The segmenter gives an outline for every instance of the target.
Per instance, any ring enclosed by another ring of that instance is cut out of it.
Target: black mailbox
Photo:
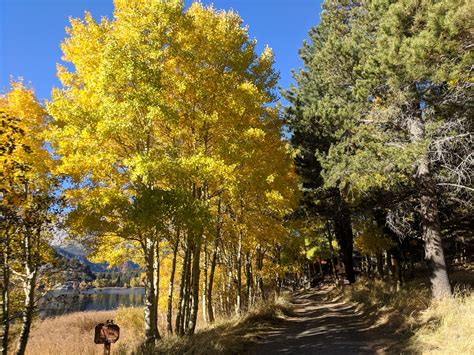
[[[95,332],[94,341],[97,344],[111,344],[117,342],[119,338],[120,334],[120,327],[112,322],[114,320],[107,320],[106,324],[102,323],[98,324],[95,328]]]

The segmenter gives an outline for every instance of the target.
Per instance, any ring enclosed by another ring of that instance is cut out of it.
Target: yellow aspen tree
[[[160,338],[157,325],[160,247],[165,239],[170,246],[177,242],[182,249],[180,300],[177,311],[176,333],[194,333],[199,305],[201,251],[214,241],[215,231],[209,227],[218,219],[218,200],[235,200],[243,157],[258,149],[262,157],[271,146],[246,144],[244,137],[258,135],[273,126],[279,127],[268,105],[276,99],[273,91],[278,78],[272,68],[273,56],[268,48],[259,56],[255,51],[256,42],[251,40],[238,14],[221,11],[195,3],[186,10],[181,1],[116,0],[113,19],[103,18],[99,24],[86,12],[84,20],[72,19],[68,34],[62,45],[65,61],[72,63],[72,70],[58,65],[58,75],[64,87],[54,90],[47,110],[55,120],[51,132],[51,142],[61,162],[55,172],[70,177],[70,185],[65,194],[72,210],[69,216],[70,228],[92,247],[95,257],[110,261],[120,260],[134,254],[146,270],[145,331],[147,343],[153,343]],[[255,178],[267,179],[270,173]]]
[[[36,99],[33,90],[24,86],[21,82],[12,82],[11,90],[0,97],[0,111],[2,116],[0,173],[1,211],[1,247],[0,254],[2,261],[2,325],[3,331],[2,348],[5,353],[9,345],[9,328],[10,302],[9,295],[13,279],[21,280],[22,290],[20,310],[22,322],[16,354],[25,354],[31,327],[37,304],[37,287],[41,276],[39,270],[41,263],[51,259],[50,248],[48,244],[52,219],[51,209],[55,201],[54,194],[57,185],[50,173],[54,163],[45,146],[44,133],[47,126],[47,117],[43,108]]]

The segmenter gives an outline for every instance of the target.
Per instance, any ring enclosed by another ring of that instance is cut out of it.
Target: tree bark
[[[217,259],[217,245],[215,245],[215,248],[212,255],[211,266],[209,274],[209,278],[207,292],[208,293],[207,298],[207,305],[206,305],[208,317],[209,322],[212,323],[215,321],[213,308],[212,303],[212,296],[214,277]]]
[[[388,273],[390,273],[393,277],[394,273],[393,266],[390,251],[386,251],[386,256],[387,254],[386,260],[386,262]]]
[[[199,302],[199,292],[200,270],[199,266],[200,264],[200,257],[201,245],[199,241],[196,240],[193,253],[192,278],[192,286],[191,290],[192,296],[192,306],[190,314],[189,321],[187,324],[187,328],[186,335],[193,335],[196,327]]]
[[[334,221],[335,226],[334,230],[336,238],[340,246],[346,277],[350,284],[355,282],[355,275],[353,267],[353,236],[350,211],[338,192],[338,206],[335,214]]]
[[[202,293],[202,308],[203,312],[202,313],[204,322],[208,324],[208,315],[206,310],[207,304],[207,296],[208,274],[208,262],[207,241],[206,236],[204,236],[203,257],[203,272]]]
[[[221,201],[219,197],[217,208],[217,218],[216,233],[214,241],[214,245],[211,262],[210,268],[208,285],[207,292],[207,303],[206,308],[209,322],[212,323],[215,321],[213,308],[212,305],[212,294],[214,278],[217,260],[217,256],[220,237],[221,231]]]
[[[184,317],[182,320],[183,323],[182,328],[182,334],[184,335],[188,331],[191,312],[192,302],[191,295],[192,297],[192,276],[193,278],[192,271],[192,256],[194,253],[194,245],[191,246],[190,259],[188,265],[187,276],[185,285],[184,306]]]
[[[278,266],[277,271],[278,269],[278,271],[275,276],[275,299],[277,299],[280,295],[282,284],[282,279],[280,275],[281,265],[281,245],[277,243],[277,244],[274,249],[274,252],[275,256],[274,261]],[[311,279],[312,277],[311,264],[310,262],[308,266],[309,274],[309,287],[311,287]]]
[[[158,330],[158,323],[159,313],[158,309],[159,301],[159,290],[160,268],[160,249],[159,240],[155,240],[155,246],[153,250],[154,253],[153,258],[154,278],[155,302],[156,308],[157,332]]]
[[[177,254],[179,243],[179,230],[177,233],[177,238],[174,246],[173,247],[173,256],[170,277],[169,286],[168,290],[167,319],[167,332],[169,336],[173,333],[172,318],[173,299],[174,281],[176,269]]]
[[[2,355],[7,355],[8,348],[9,344],[10,312],[9,306],[10,304],[9,294],[10,274],[9,258],[10,252],[10,242],[8,234],[7,234],[2,242],[5,245],[2,249],[2,274],[1,283],[2,281],[1,290],[2,294],[1,307],[2,312],[1,317],[2,346]]]
[[[377,267],[377,271],[379,278],[383,278],[384,276],[383,259],[383,255],[381,252],[377,252],[379,253],[376,253]]]
[[[251,257],[249,252],[247,252],[246,255],[246,269],[245,267],[246,273],[246,290],[247,298],[246,296],[247,302],[247,310],[252,305],[253,289],[253,281],[252,270]]]
[[[181,277],[179,297],[179,301],[175,325],[175,332],[179,335],[183,335],[183,330],[185,307],[185,298],[184,298],[188,269],[188,265],[190,261],[190,249],[187,243],[184,257],[183,261],[183,265],[181,273]]]
[[[432,272],[431,278],[432,294],[435,299],[439,299],[452,296],[452,292],[447,271],[447,267],[445,259],[438,213],[438,206],[436,190],[436,185],[432,177],[427,159],[423,159],[418,167],[417,175],[421,194],[421,215],[423,230],[423,239],[425,242],[425,256],[431,266]]]
[[[235,308],[236,315],[240,315],[242,312],[242,296],[241,298],[242,289],[241,291],[242,285],[242,249],[243,237],[243,233],[241,230],[239,233],[239,240],[238,245],[236,265],[237,278],[236,293],[237,291],[236,300],[236,310]]]
[[[17,355],[21,355],[25,354],[26,349],[32,324],[35,307],[35,291],[37,275],[37,271],[35,269],[31,270],[30,267],[26,267],[27,277],[24,283],[24,290],[25,294],[24,309],[22,317],[22,326],[20,334],[18,350],[17,351]]]
[[[38,266],[38,252],[40,236],[40,228],[34,230],[27,230],[26,234],[23,240],[23,247],[25,260],[24,263],[24,270],[26,277],[23,282],[24,286],[23,286],[25,297],[23,306],[22,325],[19,339],[19,343],[17,351],[17,355],[21,355],[25,354],[35,310],[35,293],[37,281]],[[33,243],[34,239],[36,241],[35,246]]]
[[[442,236],[439,219],[436,183],[433,178],[428,158],[425,154],[418,162],[416,169],[415,179],[417,183],[420,194],[422,237],[425,243],[425,257],[429,264],[432,270],[431,278],[432,294],[435,299],[439,299],[452,296],[452,292],[449,280],[442,241]],[[425,137],[425,124],[423,120],[422,113],[418,117],[414,117],[409,123],[409,131],[412,142],[417,142],[422,141]]]
[[[367,277],[371,277],[372,264],[371,259],[371,257],[368,253],[366,256],[367,268]]]
[[[327,235],[329,247],[331,255],[331,270],[333,278],[335,283],[337,283],[337,277],[338,279],[337,271],[334,264],[335,254],[334,248],[332,244],[333,239],[329,223],[329,221],[328,220],[326,224],[327,230]]]
[[[257,272],[256,281],[257,289],[259,292],[261,300],[265,300],[266,296],[264,291],[263,278],[262,279],[263,262],[264,254],[261,250],[260,246],[258,246],[256,250],[256,266]]]
[[[149,238],[147,238],[145,242],[145,248],[144,246],[146,276],[145,281],[145,309],[144,311],[146,344],[154,345],[156,341],[160,339],[158,328],[156,293],[155,284],[156,280],[155,271],[156,264],[154,259],[156,254],[155,249],[155,241]]]
[[[403,275],[401,265],[401,260],[400,253],[398,250],[392,254],[393,260],[392,258],[392,262],[394,270],[394,279],[396,283],[396,287],[397,291],[403,286]]]

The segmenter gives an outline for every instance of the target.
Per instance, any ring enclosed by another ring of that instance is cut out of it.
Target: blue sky
[[[40,100],[49,99],[52,88],[60,86],[56,76],[56,63],[61,62],[60,42],[64,39],[69,16],[82,18],[85,10],[90,11],[96,20],[103,16],[111,17],[113,9],[113,0],[0,0],[0,92],[8,91],[10,78],[23,77],[25,82],[32,84]],[[273,49],[276,57],[276,68],[281,74],[280,86],[287,88],[292,81],[290,70],[301,67],[298,51],[310,28],[318,23],[321,9],[321,0],[216,0],[212,1],[202,0],[206,4],[213,3],[216,9],[232,9],[238,12],[250,29],[250,36],[257,38],[259,51],[267,44]],[[189,5],[193,1],[187,0],[185,4]]]

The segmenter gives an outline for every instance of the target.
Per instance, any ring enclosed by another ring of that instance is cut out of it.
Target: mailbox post
[[[119,338],[120,332],[120,328],[118,325],[114,324],[113,320],[106,320],[106,324],[102,323],[96,325],[95,330],[94,340],[95,344],[104,344],[104,355],[110,355],[111,344],[117,342]]]

